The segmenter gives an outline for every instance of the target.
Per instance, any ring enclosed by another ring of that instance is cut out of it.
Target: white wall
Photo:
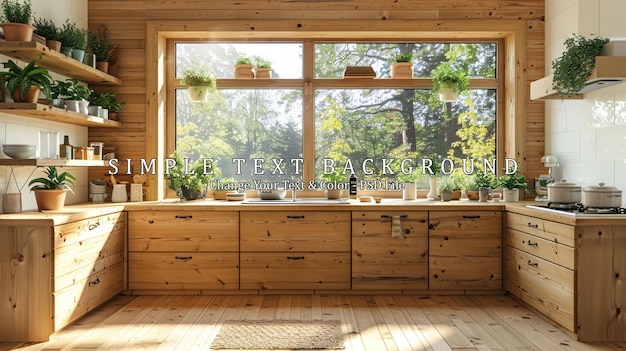
[[[626,84],[621,84],[586,94],[584,100],[546,100],[545,121],[546,144],[545,153],[557,156],[560,161],[563,177],[570,181],[586,186],[604,182],[608,185],[613,185],[626,192]],[[587,37],[593,33],[613,40],[624,40],[626,36],[626,22],[623,16],[626,11],[626,0],[546,0],[546,74],[552,73],[551,62],[563,52],[565,38],[572,33],[578,33]]]
[[[84,146],[88,145],[87,134],[87,128],[83,127],[6,114],[0,114],[0,144],[39,144],[39,132],[58,132],[61,143],[64,134],[70,136],[70,140],[73,145]],[[68,18],[82,28],[87,28],[87,0],[32,0],[34,16],[53,20],[57,25],[61,25]],[[22,190],[22,207],[24,211],[37,209],[33,193],[28,190],[27,182],[34,177],[44,176],[42,171],[33,167],[13,167],[17,180],[17,186],[13,178],[8,182],[12,167],[0,167],[0,194],[18,192],[18,185]],[[67,204],[88,201],[88,184],[86,168],[71,167],[65,169],[77,178],[77,186],[73,188],[74,194],[68,193]],[[0,54],[0,62],[6,62],[9,58]],[[64,80],[66,76],[52,75],[56,79]],[[4,154],[0,153],[0,158],[8,158]]]

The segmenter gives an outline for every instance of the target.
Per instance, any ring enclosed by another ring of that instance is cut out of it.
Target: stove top
[[[603,208],[599,208],[583,206],[581,203],[559,203],[549,202],[544,205],[527,205],[527,207],[537,209],[583,217],[594,216],[615,216],[626,217],[626,208],[619,207]]]

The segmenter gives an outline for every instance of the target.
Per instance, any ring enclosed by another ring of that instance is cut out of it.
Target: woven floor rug
[[[335,350],[344,349],[343,339],[340,321],[305,321],[273,320],[229,320],[224,323],[210,347],[214,349],[247,349],[252,350],[256,349],[275,350]]]

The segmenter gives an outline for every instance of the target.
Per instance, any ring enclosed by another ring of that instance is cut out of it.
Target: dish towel
[[[396,215],[392,216],[392,238],[398,239],[403,238],[402,228],[401,223],[401,217],[399,216],[394,216]]]

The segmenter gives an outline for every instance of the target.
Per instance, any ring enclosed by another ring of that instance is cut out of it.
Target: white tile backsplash
[[[624,19],[624,15],[626,12],[626,1],[620,0],[604,0],[599,2],[599,15],[601,19],[599,26],[599,30],[596,34],[614,39],[619,38],[626,38],[626,22]]]

